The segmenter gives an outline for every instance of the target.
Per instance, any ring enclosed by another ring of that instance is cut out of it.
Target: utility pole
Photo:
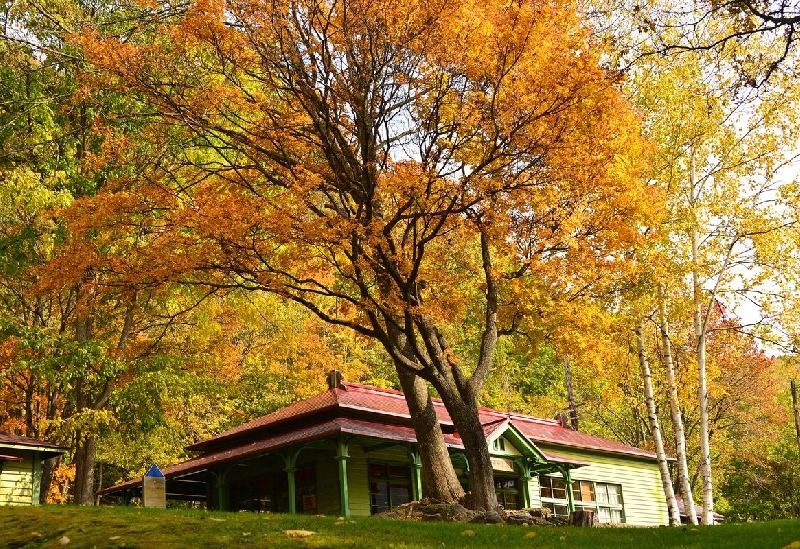
[[[573,430],[578,431],[578,420],[577,409],[574,396],[570,363],[569,358],[564,359],[565,373],[569,410],[569,415],[570,425]]]

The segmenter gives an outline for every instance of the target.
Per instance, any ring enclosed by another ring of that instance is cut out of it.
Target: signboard
[[[490,457],[493,470],[509,472],[515,472],[514,465],[513,461],[509,459]]]
[[[143,478],[143,503],[145,507],[149,507],[166,508],[166,480],[163,474],[158,467],[154,464]]]

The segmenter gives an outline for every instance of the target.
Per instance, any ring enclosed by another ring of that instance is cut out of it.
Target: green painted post
[[[571,512],[575,511],[575,507],[574,496],[572,485],[571,476],[567,468],[562,468],[561,470],[562,476],[566,485],[567,494],[568,498],[568,503],[569,511]]]
[[[230,511],[229,490],[227,483],[227,470],[223,470],[216,474],[217,487],[218,493],[218,510],[223,511]]]
[[[412,461],[412,479],[413,499],[417,501],[421,500],[423,496],[422,493],[421,468],[422,468],[421,459],[418,453],[411,450],[408,451]]]
[[[521,484],[522,508],[531,508],[530,479],[531,481],[531,470],[528,458],[516,458],[514,461],[521,474],[518,480]]]
[[[338,462],[338,468],[340,491],[340,502],[341,516],[346,518],[350,517],[347,467],[347,460],[349,457],[347,441],[341,438],[337,442],[337,450],[336,459]]]
[[[286,454],[283,457],[285,464],[284,470],[287,474],[288,500],[289,510],[289,514],[293,515],[296,514],[296,480],[295,476],[296,468],[296,460],[299,453],[299,450],[294,452]]]

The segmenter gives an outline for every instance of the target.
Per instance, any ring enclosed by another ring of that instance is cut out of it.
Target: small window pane
[[[407,466],[389,466],[389,477],[395,479],[407,479],[409,470]]]
[[[409,486],[407,485],[399,485],[393,484],[390,488],[391,499],[391,503],[393,507],[407,503],[411,500]]]
[[[540,476],[540,493],[541,497],[546,498],[552,498],[552,491],[550,479],[549,477]]]
[[[553,514],[557,516],[568,516],[569,514],[569,509],[567,505],[554,505],[553,510]]]
[[[556,499],[565,499],[567,498],[566,493],[566,489],[562,487],[563,488],[554,488],[553,491],[553,498]]]
[[[594,486],[592,482],[581,482],[580,500],[587,502],[595,502]]]
[[[607,485],[608,493],[608,500],[611,505],[620,505],[621,503],[620,491],[618,485]]]
[[[597,484],[597,499],[598,503],[604,504],[608,504],[609,500],[607,489],[607,485],[601,484]]]
[[[517,494],[510,493],[506,493],[504,496],[504,508],[510,510],[515,510],[519,508],[518,499]]]
[[[370,464],[368,473],[370,477],[387,478],[387,466],[384,464]]]

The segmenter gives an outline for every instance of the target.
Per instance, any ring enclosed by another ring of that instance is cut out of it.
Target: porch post
[[[413,449],[414,448],[410,446],[406,448],[412,463],[412,495],[414,500],[417,501],[421,500],[423,496],[422,493],[421,468],[422,468],[421,459],[419,453]]]
[[[218,509],[221,511],[230,511],[230,503],[229,492],[227,482],[227,476],[228,470],[224,469],[216,473],[216,479],[218,494]]]
[[[288,500],[289,514],[293,515],[296,514],[296,480],[295,476],[296,468],[296,460],[300,450],[297,450],[283,455],[285,466],[284,471],[287,475]]]
[[[523,508],[530,508],[531,506],[530,482],[532,477],[529,464],[527,459],[521,459],[516,461],[521,473],[519,479],[522,484],[521,489],[522,500]]]
[[[340,508],[341,516],[346,518],[350,517],[349,497],[348,488],[347,461],[349,457],[347,440],[342,437],[336,441],[336,459],[338,463],[338,469],[340,493]]]
[[[559,467],[560,471],[564,480],[566,487],[568,502],[569,511],[571,512],[575,511],[574,495],[572,486],[571,477],[569,470],[565,467]]]

